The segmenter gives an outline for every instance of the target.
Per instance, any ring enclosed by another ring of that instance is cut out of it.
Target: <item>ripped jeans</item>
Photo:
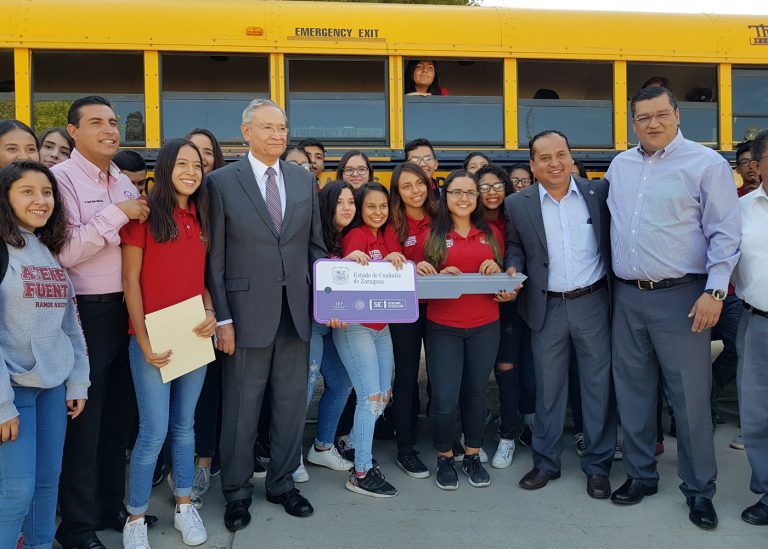
[[[355,471],[365,473],[372,467],[372,447],[375,422],[382,413],[391,395],[391,386],[394,361],[390,332],[388,326],[379,331],[355,324],[345,328],[333,329],[333,340],[355,390],[357,397],[357,403],[354,417],[352,445],[355,449]],[[372,400],[371,397],[378,397],[380,400]]]

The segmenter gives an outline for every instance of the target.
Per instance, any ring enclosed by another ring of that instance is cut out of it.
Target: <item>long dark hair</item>
[[[0,137],[13,130],[17,129],[29,134],[33,138],[39,156],[40,147],[40,143],[32,129],[24,123],[15,119],[7,119],[5,120],[0,120]]]
[[[361,156],[369,170],[368,175],[368,181],[370,182],[374,181],[374,170],[366,154],[358,150],[350,150],[342,156],[339,162],[336,174],[336,178],[339,180],[343,179],[343,172],[346,165],[351,158],[357,156]]]
[[[424,213],[432,218],[436,215],[438,206],[438,200],[435,192],[432,188],[431,182],[424,171],[417,164],[410,162],[406,162],[396,166],[393,171],[390,183],[390,204],[389,221],[401,245],[408,237],[408,224],[405,212],[405,206],[399,192],[399,181],[404,171],[417,176],[427,189],[427,197],[422,207]]]
[[[51,134],[55,133],[62,137],[67,143],[71,152],[75,147],[74,140],[64,128],[60,127],[52,127],[42,132],[38,140],[41,147],[47,137]]]
[[[178,138],[167,141],[159,150],[154,172],[154,183],[149,193],[148,198],[150,213],[148,222],[151,233],[155,241],[159,243],[175,240],[178,235],[178,228],[173,214],[178,205],[177,194],[172,181],[172,175],[180,149],[185,146],[191,147],[198,155],[202,167],[202,158],[198,149],[192,142],[186,139]],[[208,194],[204,176],[201,184],[189,198],[190,202],[194,203],[196,208],[196,215],[201,228],[201,233],[206,243],[206,251],[209,247]]]
[[[411,60],[406,64],[404,83],[404,93],[407,94],[415,92],[416,90],[413,76],[416,68],[419,62],[424,61],[432,62],[435,70],[435,76],[432,83],[427,90],[431,95],[442,95],[442,89],[439,83],[439,70],[437,61],[426,59],[424,60]]]
[[[485,219],[485,211],[479,196],[478,181],[475,175],[465,170],[456,170],[447,176],[439,202],[438,212],[431,225],[431,229],[425,245],[426,260],[439,270],[443,265],[447,256],[447,250],[446,237],[454,228],[453,220],[447,204],[448,192],[453,181],[458,178],[465,177],[470,179],[474,182],[478,197],[475,210],[469,215],[471,224],[484,233],[492,248],[494,260],[501,266],[503,265],[500,245]]]
[[[207,136],[212,144],[213,149],[214,163],[213,167],[211,171],[221,168],[225,165],[225,161],[222,150],[217,139],[210,130],[203,128],[195,128],[186,135],[184,139],[190,140],[191,137],[197,134]]]
[[[356,214],[353,222],[342,231],[343,236],[351,230],[364,225],[362,218],[362,206],[367,195],[371,192],[375,191],[382,192],[389,199],[389,193],[386,187],[377,182],[368,182],[359,187],[355,195]],[[387,220],[378,231],[383,231],[389,221],[389,216]]]
[[[18,224],[18,220],[12,209],[9,198],[9,192],[13,184],[23,177],[25,173],[32,171],[42,173],[51,183],[54,202],[53,211],[47,223],[42,228],[36,229],[35,233],[39,239],[53,254],[57,254],[62,250],[68,239],[68,222],[62,201],[57,182],[50,170],[41,163],[24,160],[12,162],[0,171],[0,240],[17,248],[23,248],[26,243]]]
[[[331,255],[341,256],[342,252],[341,244],[342,236],[342,231],[337,230],[333,223],[337,208],[338,201],[341,194],[344,189],[349,189],[354,197],[354,189],[350,184],[342,180],[336,180],[326,184],[320,192],[319,197],[319,205],[323,238],[326,248]]]

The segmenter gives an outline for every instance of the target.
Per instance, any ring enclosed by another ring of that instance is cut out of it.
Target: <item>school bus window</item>
[[[75,99],[87,95],[102,95],[110,101],[118,117],[122,145],[139,146],[145,144],[145,116],[143,55],[139,53],[32,52],[33,92],[33,122],[36,133],[49,127],[66,125],[69,106]]]
[[[734,68],[732,72],[733,116],[733,134],[734,144],[750,139],[754,139],[761,130],[768,129],[768,70],[764,69],[750,68]]]
[[[298,57],[287,59],[287,107],[290,124],[290,137],[292,141],[308,138],[315,138],[325,142],[365,145],[379,145],[388,143],[387,120],[387,64],[385,59],[345,58],[315,58]]]
[[[162,132],[164,140],[181,136],[196,127],[209,129],[223,144],[241,144],[243,140],[238,122],[245,107],[254,98],[269,98],[269,64],[267,56],[244,55],[172,54],[167,52],[161,56],[162,86],[161,99]]]
[[[612,148],[614,143],[613,126],[613,71],[611,63],[583,61],[573,62],[543,61],[518,61],[518,138],[521,147],[525,147],[531,138],[542,130],[558,129],[567,135],[572,146],[578,148]]]
[[[15,118],[14,85],[14,65],[12,52],[8,51],[0,51],[0,119],[6,119]]]
[[[716,94],[718,88],[717,69],[716,65],[694,64],[627,63],[627,90],[628,142],[632,145],[636,145],[638,141],[632,126],[630,103],[632,96],[645,85],[667,84],[677,99],[681,115],[680,129],[685,137],[709,147],[718,147],[718,104]]]
[[[404,76],[404,132],[406,141],[418,138],[426,138],[436,145],[451,146],[476,145],[499,146],[503,145],[503,62],[498,60],[407,59],[405,63]]]

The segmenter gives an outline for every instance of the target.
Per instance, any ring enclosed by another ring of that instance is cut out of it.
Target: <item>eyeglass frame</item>
[[[669,109],[664,111],[660,111],[652,114],[646,114],[638,116],[633,116],[633,121],[639,125],[643,126],[647,126],[651,123],[654,118],[660,123],[666,123],[669,117],[674,115],[676,110],[674,109]]]
[[[465,196],[471,200],[476,200],[480,195],[479,191],[473,190],[468,190],[466,191],[458,189],[454,189],[452,190],[446,190],[445,193],[450,196],[455,200],[459,200]]]
[[[498,183],[488,184],[490,183],[480,184],[478,187],[480,194],[486,194],[492,190],[496,192],[504,192],[506,189],[506,185],[502,182],[496,182]],[[486,190],[482,190],[485,186]]]

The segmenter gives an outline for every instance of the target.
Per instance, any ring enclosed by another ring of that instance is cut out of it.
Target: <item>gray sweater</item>
[[[66,400],[85,399],[89,385],[89,365],[85,341],[79,321],[73,287],[65,270],[61,267],[48,248],[31,233],[21,230],[27,242],[23,249],[8,245],[9,265],[0,287],[0,424],[19,415],[14,403],[13,385],[49,389],[66,382]]]

